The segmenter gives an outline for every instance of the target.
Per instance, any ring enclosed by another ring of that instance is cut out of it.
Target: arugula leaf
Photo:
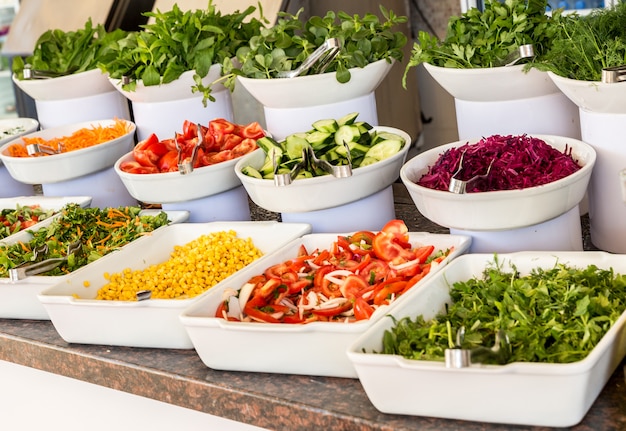
[[[493,345],[497,331],[503,329],[509,339],[513,353],[506,363],[518,362],[569,363],[584,359],[626,309],[626,275],[617,274],[611,269],[601,269],[593,264],[581,269],[558,263],[551,268],[535,268],[528,274],[522,276],[513,265],[508,271],[496,259],[485,268],[482,276],[455,283],[450,288],[451,302],[444,313],[440,313],[430,321],[425,321],[422,316],[406,317],[395,321],[393,327],[384,334],[382,353],[401,355],[410,359],[444,361],[444,350],[451,347],[451,334],[462,327],[466,328],[463,348],[469,349]]]

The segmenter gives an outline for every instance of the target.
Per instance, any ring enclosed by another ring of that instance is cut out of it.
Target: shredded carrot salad
[[[30,156],[27,151],[26,146],[32,144],[36,144],[49,147],[54,150],[61,153],[73,151],[90,147],[116,139],[128,133],[131,129],[128,122],[115,118],[114,123],[109,126],[94,125],[90,127],[81,128],[70,135],[57,138],[48,139],[44,139],[40,137],[22,137],[22,143],[17,143],[8,147],[8,155],[12,157],[31,157],[46,156],[45,152]]]

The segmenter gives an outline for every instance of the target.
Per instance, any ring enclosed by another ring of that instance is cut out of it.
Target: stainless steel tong
[[[58,258],[51,258],[37,261],[41,255],[47,253],[48,249],[47,246],[43,246],[34,250],[33,252],[35,261],[28,261],[16,267],[9,269],[9,277],[11,281],[15,282],[30,276],[47,272],[57,267],[68,260],[69,256],[78,252],[82,249],[82,243],[79,241],[74,241],[68,245],[67,249],[66,256]]]
[[[535,53],[534,52],[534,44],[526,44],[518,47],[518,50],[510,54],[505,61],[505,66],[511,66],[516,64],[523,59],[530,58],[534,57]]]
[[[465,368],[471,366],[472,363],[481,363],[487,361],[503,364],[507,361],[511,354],[511,348],[508,336],[502,329],[496,332],[494,345],[491,347],[477,347],[473,349],[463,349],[462,345],[465,333],[465,328],[461,327],[457,332],[456,337],[456,345],[452,348],[446,349],[444,353],[445,357],[445,364],[446,368]]]
[[[201,125],[197,123],[197,140],[192,150],[192,153],[190,157],[183,159],[183,150],[178,141],[176,132],[174,137],[175,144],[178,154],[178,169],[180,174],[185,175],[193,172],[194,166],[197,159],[198,149],[205,145],[205,137],[202,132]]]
[[[602,83],[616,83],[621,82],[626,80],[626,65],[621,65],[623,66],[610,67],[602,69],[601,78]]]
[[[495,158],[491,161],[485,173],[476,175],[467,180],[462,180],[458,178],[463,170],[463,162],[465,154],[464,150],[460,158],[457,170],[455,171],[450,180],[448,190],[453,193],[460,194],[465,194],[467,185],[479,179],[483,179],[488,177],[490,173],[492,166],[495,161]]]
[[[274,174],[274,184],[277,186],[285,186],[291,184],[293,180],[297,177],[298,173],[303,170],[313,170],[320,169],[329,174],[337,178],[342,178],[352,176],[352,165],[348,146],[344,143],[347,152],[348,164],[344,165],[334,165],[327,161],[319,159],[315,154],[312,147],[308,146],[302,149],[302,160],[293,167],[290,172],[284,173],[278,173],[279,166],[276,162],[276,154],[272,152],[272,158]]]
[[[40,154],[45,154],[50,155],[59,154],[64,151],[62,142],[57,149],[51,147],[46,145],[34,143],[35,144],[30,144],[26,145],[26,149],[29,156],[36,156]]]
[[[27,80],[38,79],[49,79],[69,75],[77,71],[79,67],[72,67],[68,69],[64,72],[59,72],[47,70],[32,69],[31,65],[26,65],[22,71],[23,79]]]
[[[280,72],[275,76],[278,78],[291,78],[299,76],[318,63],[314,71],[319,74],[324,72],[335,57],[339,54],[341,47],[339,39],[335,38],[328,39],[321,45],[310,55],[295,69],[290,71],[284,71]]]

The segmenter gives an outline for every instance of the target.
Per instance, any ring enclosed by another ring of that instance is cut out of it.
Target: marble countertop
[[[396,430],[491,431],[509,429],[541,431],[547,428],[535,427],[519,427],[421,417],[389,415],[378,412],[369,401],[358,380],[334,378],[258,373],[231,372],[212,370],[204,365],[194,350],[147,349],[91,345],[68,344],[61,339],[49,321],[16,320],[0,319],[0,359],[192,409],[274,430],[336,430],[383,431]],[[626,430],[626,386],[623,361],[619,366],[582,422],[571,429],[576,431],[597,430]],[[404,220],[412,231],[425,231],[444,234],[448,231],[424,219],[416,210],[402,186],[395,184],[396,216]],[[255,209],[253,219],[271,219],[277,215]],[[586,248],[592,248],[586,239]]]

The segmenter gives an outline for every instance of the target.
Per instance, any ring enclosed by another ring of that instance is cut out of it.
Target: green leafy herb
[[[343,83],[350,81],[350,68],[362,68],[373,62],[384,59],[390,62],[394,59],[400,61],[403,57],[403,48],[407,42],[405,34],[400,31],[393,31],[394,26],[407,21],[407,17],[397,15],[392,11],[386,9],[381,5],[382,21],[376,14],[368,13],[362,16],[330,11],[324,16],[314,16],[305,21],[300,18],[302,9],[295,15],[280,11],[278,21],[273,27],[262,29],[259,35],[252,37],[247,45],[239,49],[237,53],[238,67],[228,58],[223,66],[225,85],[232,89],[237,75],[260,79],[274,78],[280,71],[289,71],[295,69],[312,53],[329,38],[338,38],[342,45],[339,55],[330,62],[326,72],[337,72],[337,81]]]
[[[448,22],[446,37],[442,40],[424,31],[419,31],[417,40],[413,46],[410,59],[406,67],[404,81],[405,83],[408,71],[422,63],[428,63],[436,66],[452,68],[481,68],[501,66],[505,64],[521,45],[534,44],[536,58],[540,58],[550,46],[558,30],[556,24],[562,19],[561,10],[553,10],[551,16],[545,13],[548,6],[548,0],[507,0],[503,2],[496,0],[485,0],[483,12],[474,7],[459,16],[452,16]]]
[[[77,73],[96,69],[99,62],[107,62],[115,58],[116,54],[115,50],[116,42],[126,36],[127,32],[119,29],[112,32],[107,32],[102,24],[94,26],[90,18],[83,29],[67,32],[57,29],[45,31],[38,39],[33,54],[25,59],[16,56],[13,61],[12,69],[18,79],[23,79],[23,70],[26,63],[33,69],[66,74]]]
[[[208,8],[183,11],[175,4],[171,10],[166,12],[147,12],[145,15],[154,20],[143,27],[143,31],[129,33],[124,39],[119,40],[115,49],[117,56],[111,61],[100,61],[100,68],[116,80],[127,76],[130,83],[123,85],[123,90],[134,91],[138,80],[147,86],[152,86],[169,83],[179,78],[182,73],[193,70],[195,84],[189,91],[202,93],[205,106],[207,100],[213,100],[210,87],[202,84],[202,80],[208,73],[210,67],[235,57],[237,49],[246,44],[264,25],[262,21],[255,18],[247,19],[257,8],[251,6],[244,11],[222,15],[210,1]]]
[[[395,326],[385,333],[383,341],[383,353],[401,355],[410,359],[444,361],[444,350],[453,346],[453,336],[460,327],[465,327],[465,336],[462,348],[470,349],[493,345],[497,331],[502,329],[509,339],[513,354],[507,362],[568,363],[584,359],[626,309],[626,276],[617,274],[611,269],[601,269],[593,264],[581,269],[558,263],[547,269],[537,268],[523,276],[514,268],[505,272],[497,260],[487,266],[482,277],[454,283],[450,290],[451,301],[446,312],[438,315],[430,321],[425,321],[421,315],[414,318],[407,317],[395,322]]]
[[[604,9],[595,10],[587,15],[569,15],[559,22],[558,27],[559,32],[543,58],[533,66],[540,70],[549,70],[560,76],[572,79],[588,81],[600,81],[603,68],[626,65],[626,2],[617,2],[614,6]]]

